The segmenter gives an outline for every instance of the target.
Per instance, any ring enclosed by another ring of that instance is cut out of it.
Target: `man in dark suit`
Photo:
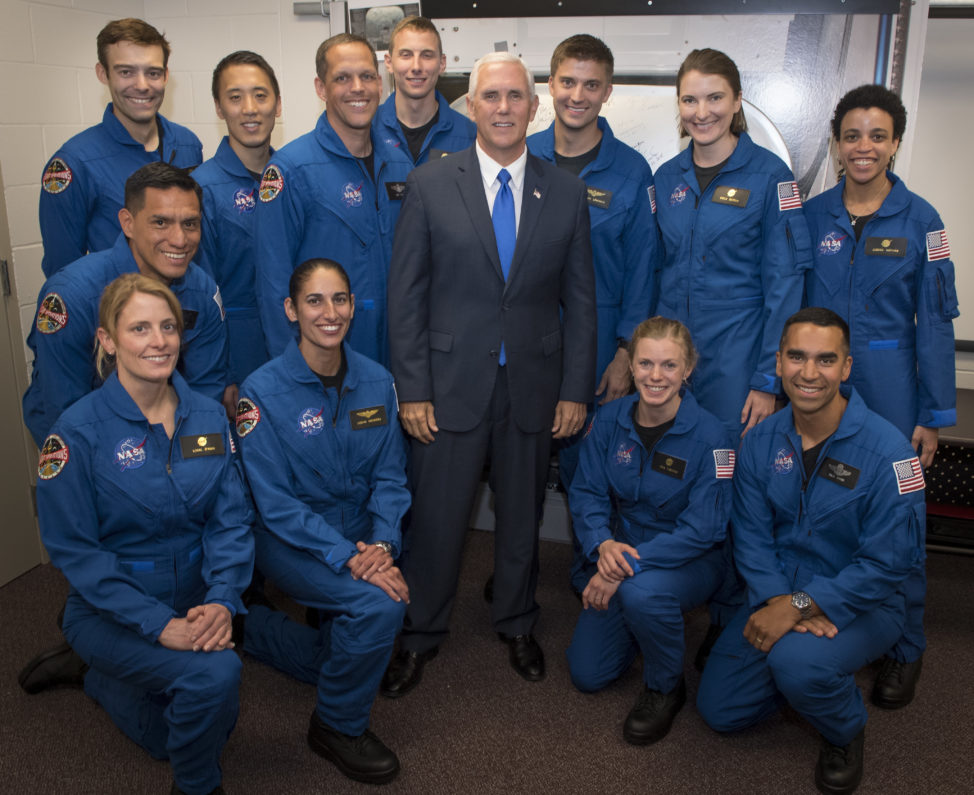
[[[538,106],[531,75],[518,57],[507,53],[491,53],[477,62],[470,79],[467,108],[478,129],[475,146],[412,171],[396,232],[389,278],[389,323],[391,363],[400,402],[400,418],[412,442],[413,507],[402,566],[412,594],[398,651],[387,670],[381,693],[392,698],[405,694],[419,682],[422,668],[447,636],[465,535],[484,462],[489,455],[496,517],[493,625],[510,647],[511,665],[529,682],[544,677],[544,656],[532,633],[540,610],[534,598],[538,569],[538,522],[552,439],[569,437],[580,429],[595,385],[596,307],[585,187],[581,181],[526,152],[526,130]]]

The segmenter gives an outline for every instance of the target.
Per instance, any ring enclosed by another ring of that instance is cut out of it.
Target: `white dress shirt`
[[[502,168],[506,168],[511,177],[509,184],[513,195],[516,224],[516,233],[519,232],[520,219],[527,157],[527,146],[514,162],[506,166],[502,166],[487,155],[480,146],[479,140],[476,144],[476,152],[484,185],[488,206],[492,214],[495,199],[501,184],[497,177]]]

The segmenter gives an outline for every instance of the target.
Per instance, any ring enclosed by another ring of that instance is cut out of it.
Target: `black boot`
[[[398,773],[400,768],[399,762],[394,752],[387,747],[369,730],[356,737],[343,734],[322,721],[317,714],[313,712],[308,731],[308,743],[314,752],[334,763],[343,774],[352,779],[371,784],[383,784],[392,781]]]
[[[906,663],[888,657],[884,659],[871,694],[872,703],[879,707],[890,710],[898,709],[907,706],[914,698],[916,685],[922,669],[922,656],[915,661]]]
[[[820,792],[830,795],[846,795],[855,791],[861,781],[863,770],[864,729],[845,747],[833,745],[822,736],[822,744],[815,773],[815,783]]]
[[[37,655],[22,669],[18,676],[19,685],[29,694],[35,694],[54,686],[82,687],[88,667],[66,641]]]
[[[676,688],[665,694],[651,689],[644,683],[635,704],[626,718],[623,734],[626,741],[635,745],[646,745],[662,740],[670,730],[675,717],[685,704],[686,698],[686,689],[685,680],[681,678]]]

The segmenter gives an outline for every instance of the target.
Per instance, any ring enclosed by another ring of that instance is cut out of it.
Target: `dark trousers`
[[[527,433],[518,428],[511,415],[506,368],[500,367],[486,417],[469,432],[453,432],[441,429],[429,446],[412,440],[412,474],[413,500],[410,524],[404,540],[403,571],[411,592],[401,639],[402,649],[422,652],[440,644],[446,638],[455,595],[466,532],[485,461],[490,457],[490,481],[495,497],[495,548],[494,593],[491,614],[495,630],[510,635],[531,633],[540,611],[535,599],[538,570],[538,516],[543,497],[551,443],[550,428],[537,433]]]

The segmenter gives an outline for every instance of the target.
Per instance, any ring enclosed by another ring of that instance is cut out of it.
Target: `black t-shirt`
[[[638,402],[633,405],[632,414],[633,425],[645,449],[649,452],[662,437],[674,424],[675,418],[656,426],[644,426],[638,423],[636,419],[636,413],[638,406]]]
[[[803,450],[803,463],[805,474],[805,479],[803,483],[803,489],[814,474],[815,467],[819,454],[830,436],[818,444],[806,450]]]
[[[854,216],[849,212],[850,222],[853,227],[855,234],[857,244],[861,237],[864,228],[869,221],[877,214],[874,212],[867,215]]]
[[[365,167],[372,181],[375,182],[374,163],[374,148],[370,154],[364,157],[359,157],[357,158]]]
[[[694,168],[700,191],[701,196],[705,192],[712,181],[726,165],[729,159],[729,158],[713,166],[706,167],[700,166],[694,163]]]
[[[555,151],[555,163],[559,167],[579,177],[583,169],[597,158],[601,144],[601,138],[594,148],[580,155],[571,157],[562,156]]]
[[[413,162],[416,162],[421,152],[423,144],[428,134],[434,125],[438,122],[439,116],[439,111],[438,107],[432,118],[427,123],[420,127],[416,128],[411,128],[407,126],[401,121],[399,121],[400,127],[406,140]]]
[[[314,372],[321,382],[324,389],[333,388],[340,394],[344,378],[347,374],[347,363],[343,349],[341,349],[341,358],[340,365],[336,374],[329,376]]]

